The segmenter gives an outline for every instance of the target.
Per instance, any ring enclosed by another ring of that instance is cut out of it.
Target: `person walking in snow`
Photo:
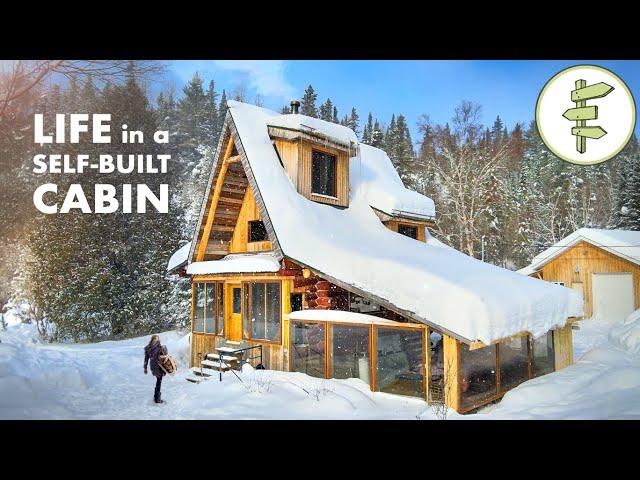
[[[144,349],[145,354],[144,367],[144,374],[146,375],[148,371],[147,367],[150,362],[151,372],[156,378],[156,384],[154,394],[154,402],[160,404],[165,402],[161,398],[161,388],[162,378],[165,374],[165,373],[158,362],[158,356],[168,354],[167,348],[160,343],[160,339],[158,335],[153,335],[148,345]]]

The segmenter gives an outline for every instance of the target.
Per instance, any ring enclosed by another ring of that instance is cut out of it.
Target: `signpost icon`
[[[572,135],[576,136],[576,150],[580,153],[586,153],[586,138],[597,139],[601,138],[608,133],[601,126],[586,126],[586,120],[594,120],[598,118],[598,106],[586,106],[587,100],[604,97],[615,89],[606,83],[602,82],[587,86],[586,81],[581,79],[575,82],[576,89],[571,92],[571,101],[576,102],[576,108],[572,108],[565,111],[563,116],[570,121],[576,121],[576,126],[571,129]]]

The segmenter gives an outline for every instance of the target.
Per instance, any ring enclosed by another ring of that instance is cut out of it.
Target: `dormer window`
[[[336,156],[321,151],[313,150],[312,153],[312,194],[321,195],[336,198]]]
[[[264,223],[260,219],[255,221],[248,221],[249,226],[248,231],[248,242],[260,242],[268,240],[267,233]]]
[[[403,224],[399,224],[398,227],[398,233],[414,239],[418,239],[417,231],[417,227]]]

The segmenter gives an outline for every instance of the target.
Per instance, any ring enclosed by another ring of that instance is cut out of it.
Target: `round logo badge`
[[[589,65],[581,65],[568,68],[560,72],[548,81],[539,95],[536,107],[536,124],[541,137],[546,146],[556,155],[562,159],[575,164],[588,165],[600,163],[610,159],[622,150],[631,138],[635,127],[636,113],[635,104],[632,94],[622,79],[610,71],[601,67]]]

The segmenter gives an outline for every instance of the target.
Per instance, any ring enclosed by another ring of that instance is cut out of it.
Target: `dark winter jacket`
[[[161,377],[165,375],[165,373],[160,366],[158,362],[158,356],[161,355],[167,354],[167,350],[165,346],[162,346],[159,341],[151,345],[147,345],[144,350],[145,352],[144,369],[147,370],[148,363],[150,363],[151,373],[156,377]]]

